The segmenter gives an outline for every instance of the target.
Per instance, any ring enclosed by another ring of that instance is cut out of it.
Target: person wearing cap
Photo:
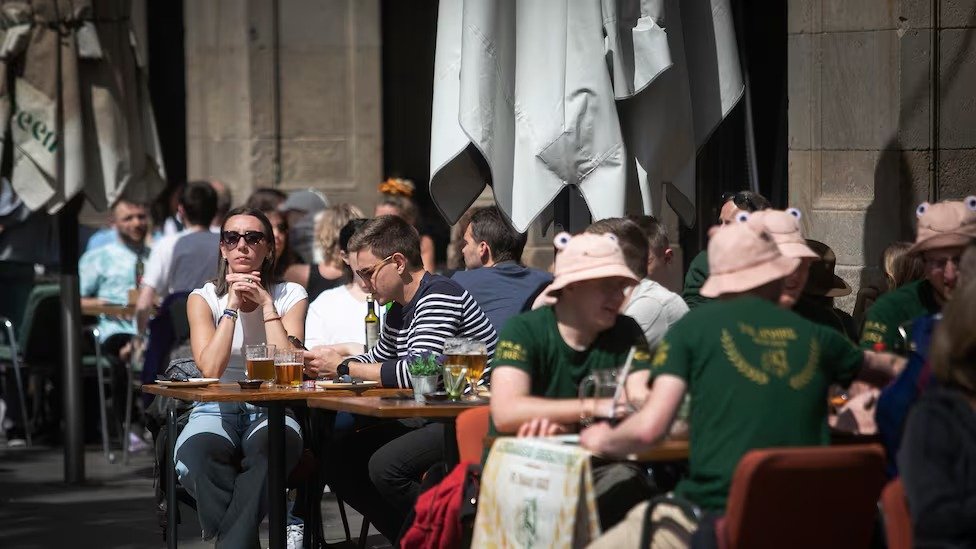
[[[733,223],[741,212],[749,213],[764,210],[770,207],[769,201],[760,194],[748,190],[737,192],[727,192],[723,194],[721,199],[722,205],[719,217],[720,225],[727,225]],[[700,294],[700,290],[709,275],[707,249],[700,252],[690,263],[684,282],[684,287],[681,296],[691,310],[709,301],[709,299]]]
[[[782,255],[789,258],[796,258],[800,260],[797,268],[784,280],[783,289],[778,302],[782,308],[792,309],[798,301],[809,275],[810,266],[819,256],[807,246],[806,241],[803,236],[800,224],[801,212],[794,207],[784,211],[768,209],[751,213],[742,212],[738,214],[739,219],[753,224],[760,230],[765,230],[773,239]]]
[[[892,351],[904,344],[898,330],[916,318],[936,314],[950,298],[958,280],[959,258],[966,245],[976,237],[976,196],[970,196],[962,201],[946,201],[934,204],[924,203],[917,208],[918,224],[915,242],[908,253],[921,255],[924,262],[925,278],[905,285],[880,297],[867,313],[861,340],[861,347]]]
[[[675,497],[654,506],[677,521],[670,533],[688,542],[698,523],[685,509],[723,513],[733,472],[740,458],[752,448],[818,445],[830,443],[826,420],[828,386],[833,383],[846,385],[859,375],[881,384],[897,373],[891,360],[881,355],[862,351],[835,331],[806,320],[778,305],[786,278],[796,271],[801,259],[783,256],[772,236],[757,223],[737,223],[715,230],[708,247],[710,275],[702,289],[702,296],[719,299],[689,312],[667,334],[653,357],[651,391],[642,408],[615,428],[597,423],[581,433],[581,445],[597,454],[620,457],[646,449],[663,439],[686,393],[691,395],[689,476],[678,484]],[[642,530],[648,503],[635,507],[621,524],[596,541],[594,547],[630,546]]]
[[[851,287],[840,277],[835,274],[836,257],[832,249],[824,243],[815,240],[807,239],[807,246],[818,254],[819,258],[810,265],[808,278],[799,299],[793,307],[794,312],[811,321],[834,329],[843,334],[853,341],[858,341],[857,327],[851,315],[833,306],[833,298],[849,295],[852,291]]]
[[[578,396],[578,387],[583,378],[594,371],[618,368],[625,363],[631,348],[635,348],[628,385],[646,386],[650,359],[641,329],[633,319],[620,313],[628,292],[640,280],[628,267],[616,238],[607,234],[582,234],[574,237],[562,232],[556,238],[555,279],[545,292],[555,298],[555,303],[512,317],[502,329],[493,362],[491,385],[492,391],[489,434],[547,435],[572,429],[583,416],[610,415],[611,399],[581,400]],[[651,495],[650,488],[637,468],[624,465],[620,467],[596,467],[594,473],[598,507],[602,525],[606,527],[621,519],[630,507]]]

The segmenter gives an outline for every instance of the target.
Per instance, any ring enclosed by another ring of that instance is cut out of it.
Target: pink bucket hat
[[[808,246],[802,232],[800,222],[802,214],[797,208],[790,208],[784,211],[768,209],[755,212],[748,214],[746,222],[768,232],[779,248],[781,252],[785,257],[819,259],[819,255]]]
[[[618,277],[627,279],[637,284],[640,279],[627,266],[622,252],[615,236],[611,234],[595,234],[585,233],[575,236],[562,231],[554,238],[554,244],[557,250],[554,269],[554,280],[540,295],[533,304],[533,308],[553,304],[557,299],[551,294],[575,282],[604,278]]]
[[[909,253],[918,253],[934,249],[966,246],[971,240],[976,239],[976,196],[969,196],[961,201],[945,201],[934,204],[924,202],[917,207],[916,212],[918,219],[916,240],[913,246],[909,249]]]
[[[776,279],[786,277],[796,270],[800,263],[800,259],[783,255],[772,236],[757,224],[743,223],[735,223],[722,227],[714,232],[708,246],[708,255],[710,274],[700,291],[702,296],[712,298],[725,294],[744,292],[761,286]]]

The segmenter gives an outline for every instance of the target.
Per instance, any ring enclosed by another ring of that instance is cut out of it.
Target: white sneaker
[[[287,549],[302,549],[304,538],[304,528],[303,524],[295,524],[286,526],[286,543]]]

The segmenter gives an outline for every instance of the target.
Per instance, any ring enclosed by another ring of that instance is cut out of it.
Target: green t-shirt
[[[700,290],[707,279],[709,275],[709,271],[707,250],[703,250],[697,255],[693,259],[689,266],[689,269],[685,277],[683,290],[681,296],[691,310],[704,304],[709,303],[712,299],[700,295]]]
[[[916,318],[937,313],[941,308],[935,298],[935,292],[928,280],[919,280],[904,285],[881,296],[867,311],[860,344],[862,348],[871,349],[877,343],[883,343],[888,351],[893,351],[900,343],[899,326]]]
[[[650,368],[650,359],[644,335],[638,324],[628,316],[618,315],[616,323],[613,327],[600,333],[586,351],[576,351],[567,345],[558,331],[553,307],[543,307],[514,317],[507,322],[500,335],[493,359],[493,370],[506,367],[514,367],[527,373],[531,380],[530,395],[553,398],[577,398],[579,384],[585,376],[594,371],[621,367],[625,362],[631,346],[638,345],[632,364],[632,371],[646,370]],[[496,432],[493,422],[490,426],[490,434],[495,436]]]
[[[709,303],[689,313],[673,326],[658,348],[652,364],[653,375],[670,374],[686,380],[690,396],[690,477],[678,483],[677,492],[705,509],[724,510],[732,476],[741,456],[755,448],[828,444],[829,440],[827,424],[827,388],[831,383],[850,384],[863,362],[862,352],[849,340],[834,330],[811,322],[768,301],[753,297],[742,297],[732,300]]]

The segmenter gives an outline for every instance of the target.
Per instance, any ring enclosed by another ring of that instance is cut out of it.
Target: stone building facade
[[[838,257],[838,273],[854,287],[879,281],[878,265],[882,251],[890,241],[913,238],[915,208],[921,201],[960,198],[976,193],[976,0],[790,0],[788,8],[789,176],[789,203],[805,211],[808,235],[832,245]],[[853,305],[853,295],[839,305],[848,309]]]

